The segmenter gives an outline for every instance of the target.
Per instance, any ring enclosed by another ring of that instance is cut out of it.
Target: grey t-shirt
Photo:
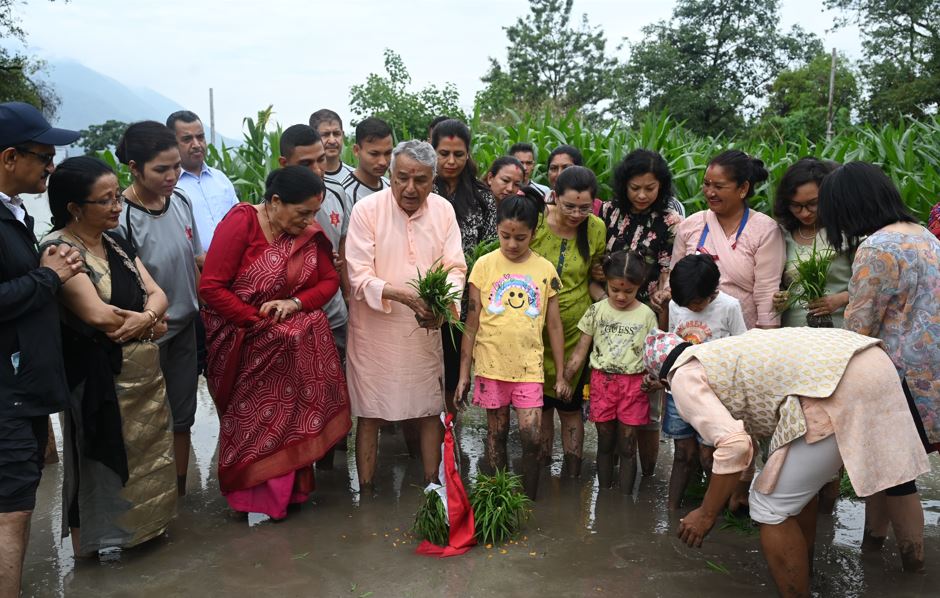
[[[352,205],[342,186],[331,179],[325,179],[326,191],[319,211],[316,216],[317,221],[323,229],[333,246],[333,250],[338,252],[341,238],[345,236],[348,228]],[[322,308],[328,319],[331,329],[345,325],[348,319],[348,311],[341,291],[337,291],[336,295]]]
[[[125,239],[136,249],[138,256],[157,284],[167,296],[169,307],[167,312],[169,331],[159,341],[165,342],[186,326],[198,312],[198,298],[196,285],[197,271],[195,256],[201,253],[201,244],[189,199],[182,190],[176,189],[167,200],[162,211],[156,213],[131,202],[126,202],[116,233]]]

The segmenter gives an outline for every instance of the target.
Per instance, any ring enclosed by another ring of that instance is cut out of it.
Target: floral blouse
[[[479,243],[485,240],[496,238],[496,201],[490,190],[478,186],[475,191],[486,207],[485,211],[475,208],[463,219],[457,218],[462,240],[462,247],[465,255],[470,254]],[[453,204],[453,194],[448,195],[442,186],[435,182],[433,192],[447,199]]]
[[[670,268],[674,240],[677,226],[682,220],[682,215],[669,207],[661,211],[654,211],[638,214],[623,210],[613,202],[603,204],[600,215],[606,227],[607,251],[634,250],[641,246],[649,249],[650,271],[646,286],[638,291],[637,298],[644,302],[648,302],[650,296],[658,290],[658,282],[661,272]]]
[[[902,377],[906,378],[930,444],[940,444],[940,343],[940,300],[940,242],[924,228],[919,235],[880,230],[868,237],[858,248],[852,267],[852,276],[849,286],[849,303],[845,310],[845,328],[857,333],[881,339],[885,343],[888,354]]]

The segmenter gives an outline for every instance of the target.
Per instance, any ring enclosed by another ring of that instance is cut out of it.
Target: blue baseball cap
[[[57,146],[68,145],[76,141],[80,136],[79,132],[52,127],[37,108],[31,105],[21,102],[0,103],[0,149],[28,142]]]

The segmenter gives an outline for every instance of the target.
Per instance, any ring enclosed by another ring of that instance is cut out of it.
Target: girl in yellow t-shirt
[[[647,282],[648,264],[640,253],[617,251],[605,258],[603,268],[607,283],[607,297],[593,304],[577,324],[582,334],[564,369],[566,378],[572,377],[579,371],[590,351],[590,418],[596,425],[598,437],[597,459],[598,479],[601,489],[614,486],[613,473],[614,450],[620,455],[619,482],[623,493],[632,493],[636,474],[636,428],[650,422],[650,405],[642,358],[644,342],[649,332],[657,327],[657,318],[653,311],[635,298],[638,291]]]
[[[552,354],[558,364],[564,359],[564,333],[559,313],[557,294],[562,285],[553,265],[529,248],[540,212],[533,199],[516,195],[500,201],[497,211],[497,230],[500,248],[479,258],[470,273],[468,310],[461,350],[460,372],[454,399],[459,408],[465,408],[465,394],[469,386],[472,364],[475,376],[473,403],[486,409],[488,418],[487,455],[489,464],[494,470],[506,468],[510,404],[516,409],[522,442],[522,476],[525,493],[535,500],[539,474],[539,455],[543,396],[543,327],[547,327]],[[560,397],[566,397],[571,393],[560,369],[553,386]]]

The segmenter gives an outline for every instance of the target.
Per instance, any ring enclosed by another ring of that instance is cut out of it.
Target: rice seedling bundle
[[[478,474],[469,496],[470,503],[473,510],[477,542],[485,544],[497,544],[506,542],[518,533],[531,514],[531,501],[524,493],[520,476],[512,474],[505,470],[499,470],[493,475]]]

